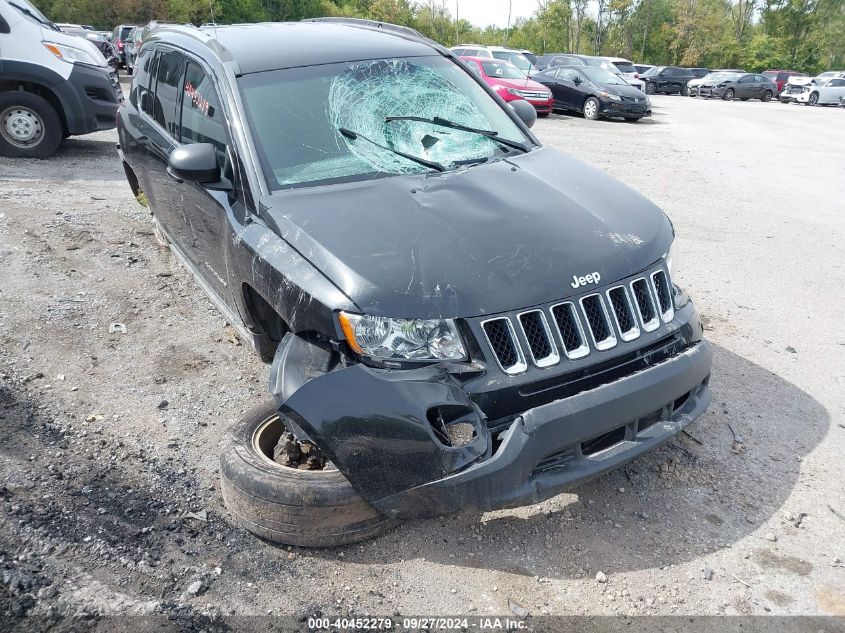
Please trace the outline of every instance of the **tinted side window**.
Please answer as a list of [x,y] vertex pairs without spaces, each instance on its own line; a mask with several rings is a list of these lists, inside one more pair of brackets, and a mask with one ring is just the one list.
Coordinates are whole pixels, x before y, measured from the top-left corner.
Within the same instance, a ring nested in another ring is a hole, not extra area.
[[755,75],[755,81],[758,82],[764,83],[768,83],[768,79],[766,77],[759,75]]
[[743,77],[739,80],[739,83],[750,83],[754,81],[754,76],[752,75],[748,75]]
[[841,87],[845,86],[845,79],[832,79],[828,84],[828,86],[833,87]]
[[154,57],[151,53],[151,49],[148,47],[141,50],[139,54],[132,80],[129,98],[130,103],[140,110],[139,94],[148,91],[150,86],[150,69],[151,63]]
[[183,58],[181,54],[174,51],[161,51],[156,74],[156,82],[153,109],[153,116],[156,122],[175,138],[178,137],[176,110],[179,93],[179,82],[183,65]]
[[188,61],[183,82],[183,95],[181,109],[181,142],[186,143],[210,143],[215,146],[218,156],[218,164],[222,166],[226,163],[226,148],[229,142],[225,119],[217,91],[214,86],[212,78],[196,63]]

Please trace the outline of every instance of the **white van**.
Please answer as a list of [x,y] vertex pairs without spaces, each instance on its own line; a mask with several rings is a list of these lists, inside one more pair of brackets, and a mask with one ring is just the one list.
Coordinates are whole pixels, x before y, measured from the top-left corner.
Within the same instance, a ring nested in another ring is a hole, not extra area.
[[115,128],[116,110],[123,98],[118,78],[96,46],[86,39],[64,33],[27,0],[0,0],[0,155],[12,157],[45,158],[54,152],[65,137]]

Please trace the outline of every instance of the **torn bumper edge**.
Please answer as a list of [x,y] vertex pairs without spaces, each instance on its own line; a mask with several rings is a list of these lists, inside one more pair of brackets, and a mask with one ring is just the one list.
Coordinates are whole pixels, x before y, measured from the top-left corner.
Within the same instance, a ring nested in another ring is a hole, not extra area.
[[[525,411],[499,436],[500,442],[495,451],[482,414],[443,364],[402,371],[377,370],[358,364],[327,373],[291,390],[279,389],[279,381],[270,381],[280,412],[314,440],[362,496],[383,514],[398,518],[427,517],[467,510],[486,511],[540,502],[621,465],[669,440],[698,417],[710,403],[709,379],[712,362],[711,344],[701,341],[671,359],[606,385]],[[425,412],[436,407],[457,407],[476,430],[475,440],[465,447],[447,447],[437,440]],[[581,443],[624,427],[624,440],[594,454],[583,455]],[[280,370],[300,364],[289,362],[302,356],[291,351],[305,343],[297,339],[276,358],[288,358]],[[640,431],[639,420],[660,410],[660,420]],[[675,401],[686,396],[684,403],[675,409]],[[280,371],[274,362],[274,376]]]

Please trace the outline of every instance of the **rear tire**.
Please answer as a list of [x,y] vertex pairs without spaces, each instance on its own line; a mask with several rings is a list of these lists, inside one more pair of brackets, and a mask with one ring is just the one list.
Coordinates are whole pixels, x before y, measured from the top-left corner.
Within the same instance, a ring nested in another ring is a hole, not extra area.
[[586,119],[591,120],[595,120],[599,118],[599,111],[600,105],[598,100],[594,97],[588,97],[585,101],[583,107],[583,114]]
[[359,495],[338,470],[307,471],[277,464],[270,456],[278,439],[285,430],[273,402],[259,406],[247,413],[230,432],[220,456],[221,489],[226,507],[243,527],[254,534],[273,542],[306,547],[333,547],[372,539],[395,526],[398,522],[381,514]]
[[61,143],[64,132],[58,113],[46,99],[34,93],[18,90],[0,93],[0,154],[12,158],[46,158],[53,154]]

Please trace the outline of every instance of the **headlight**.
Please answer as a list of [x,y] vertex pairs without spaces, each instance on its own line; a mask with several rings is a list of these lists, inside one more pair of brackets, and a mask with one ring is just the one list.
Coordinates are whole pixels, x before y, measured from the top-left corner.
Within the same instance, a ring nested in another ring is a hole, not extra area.
[[601,95],[613,101],[619,102],[623,101],[622,100],[621,96],[620,96],[606,92],[602,92]]
[[70,63],[81,63],[98,66],[103,64],[87,51],[67,45],[46,41],[41,43],[52,53],[58,58]]
[[677,240],[673,240],[669,250],[663,257],[665,259],[670,278],[674,282],[675,280],[675,276],[678,266],[679,260]]
[[521,91],[519,89],[511,88],[507,88],[507,92],[512,95],[521,97],[522,95]]
[[362,315],[339,312],[339,319],[342,329],[351,348],[363,356],[384,360],[408,360],[425,361],[448,360],[465,360],[467,356],[461,339],[453,320],[433,319],[413,320]]

